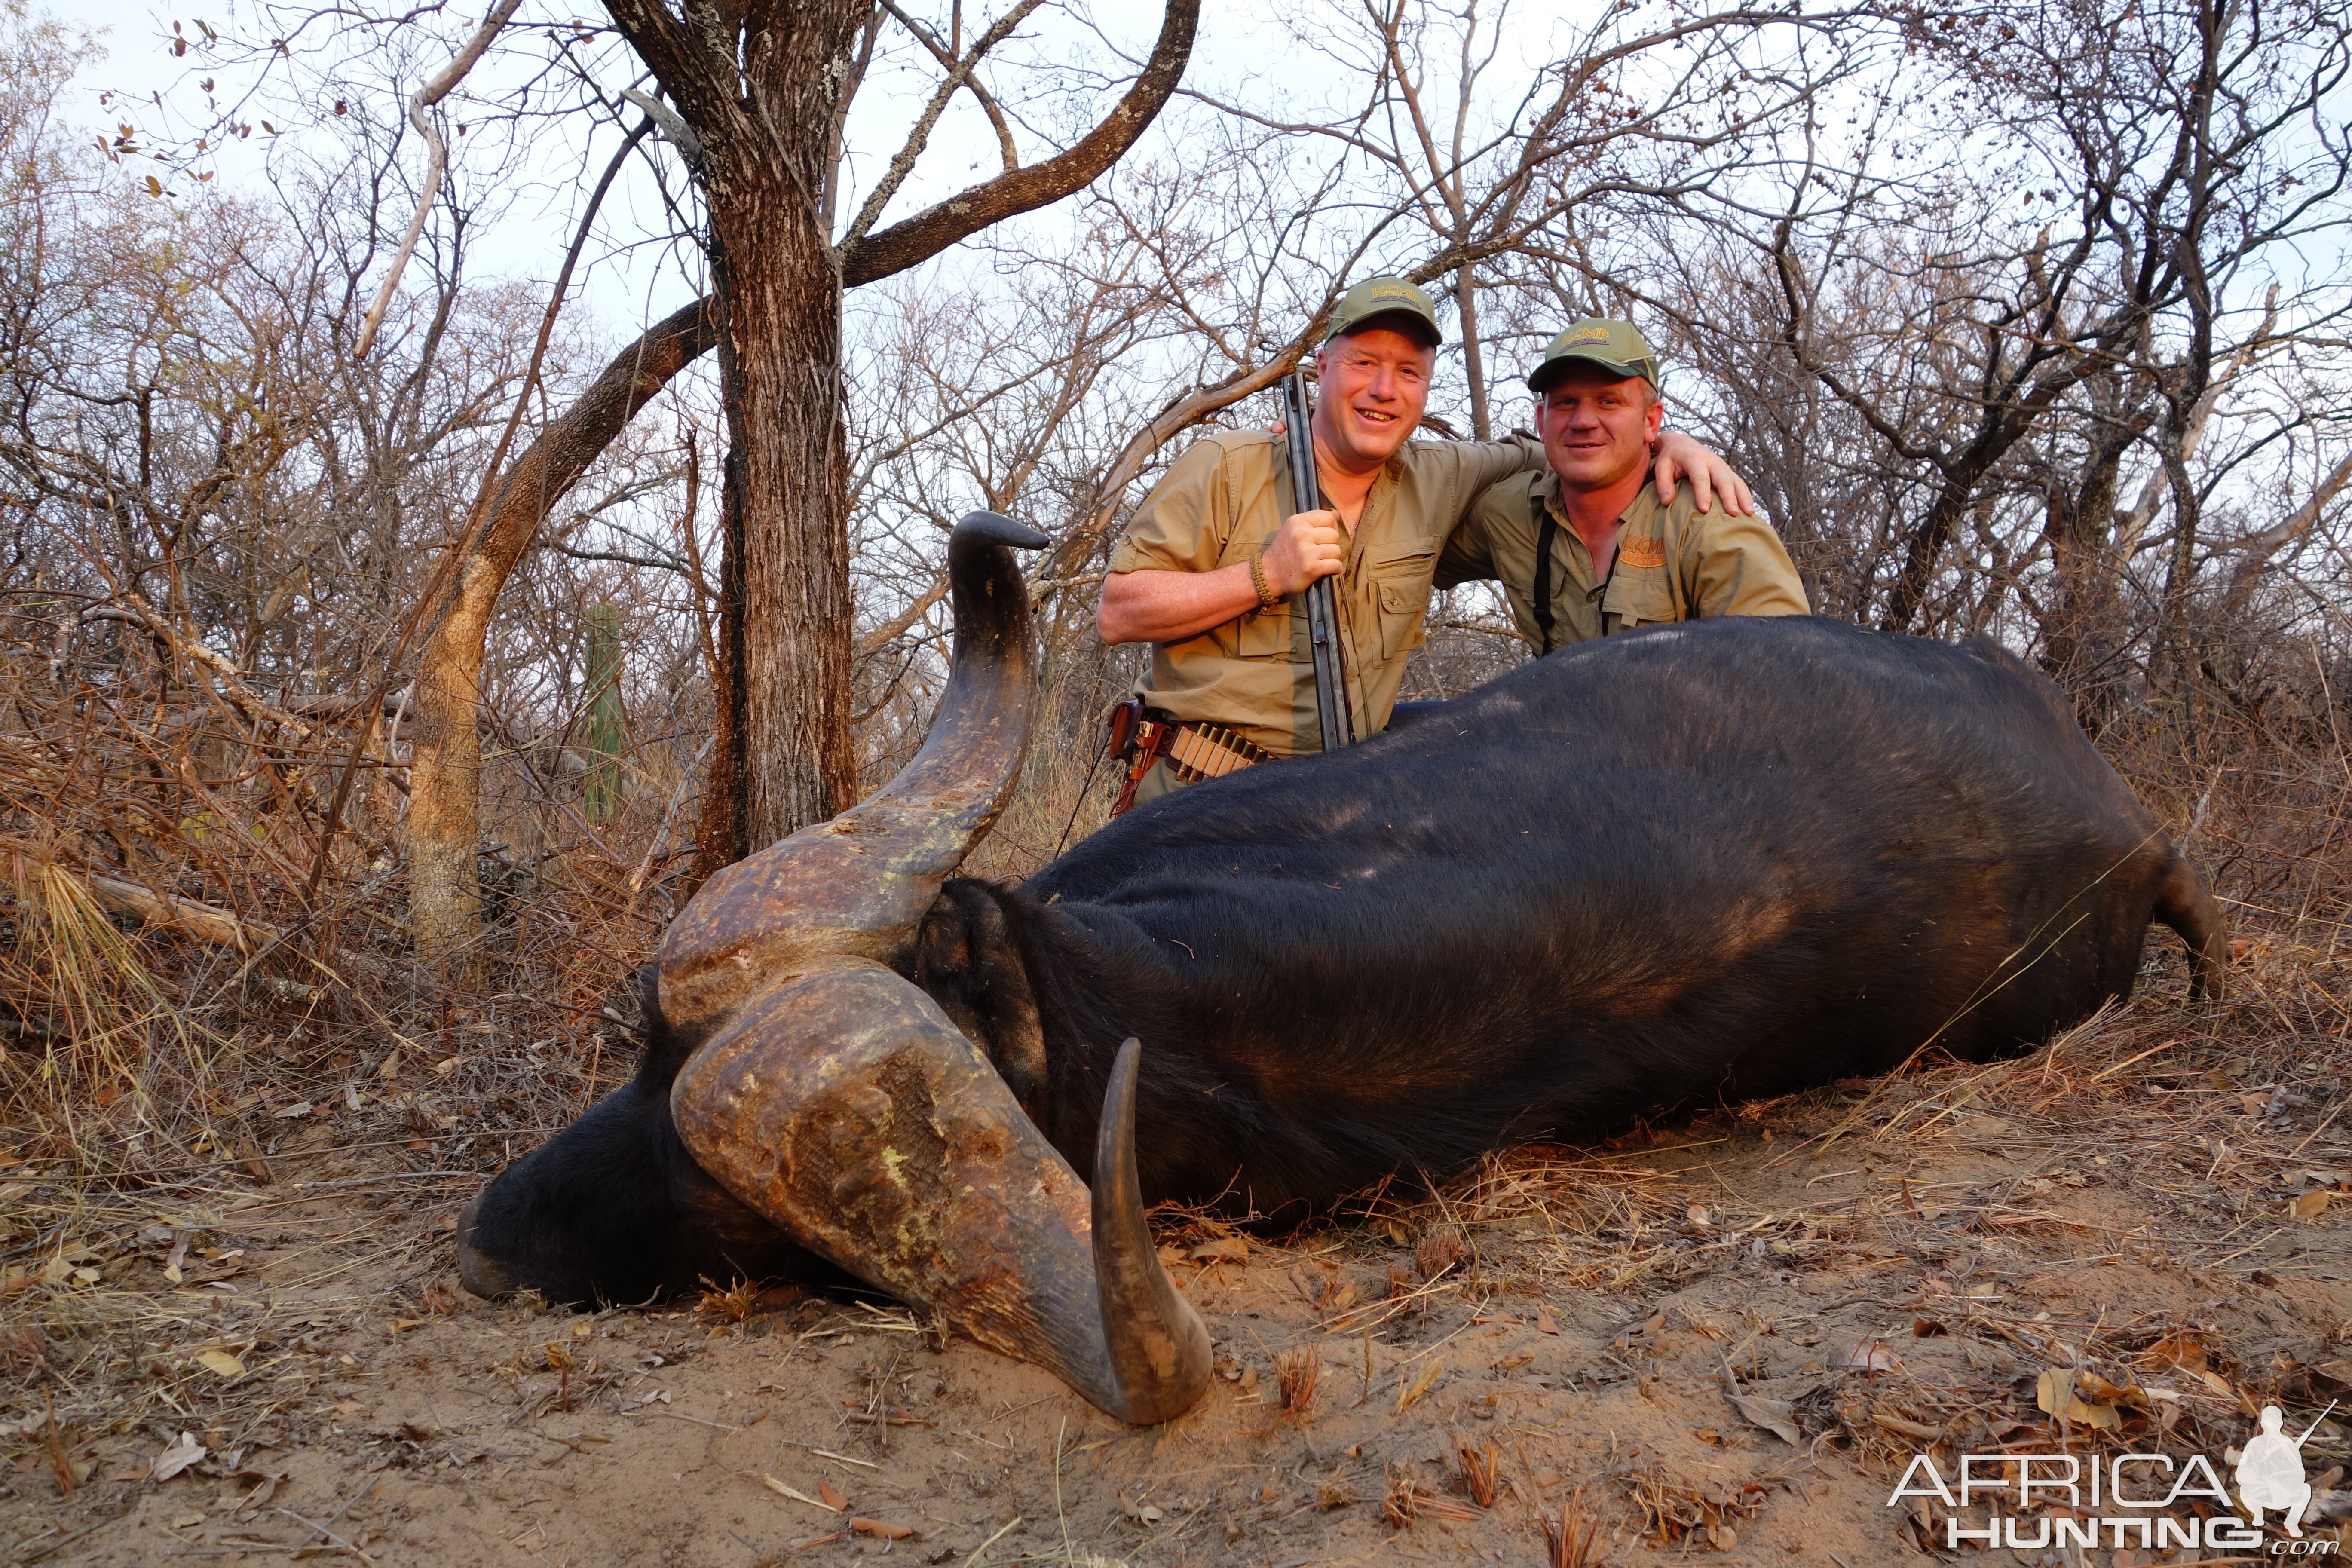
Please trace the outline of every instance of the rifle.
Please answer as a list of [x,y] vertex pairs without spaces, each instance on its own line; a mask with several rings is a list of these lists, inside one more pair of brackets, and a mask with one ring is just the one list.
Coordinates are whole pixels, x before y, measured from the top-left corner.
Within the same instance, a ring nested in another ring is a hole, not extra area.
[[[1341,647],[1337,636],[1333,578],[1318,578],[1304,592],[1314,668],[1322,751],[1330,752],[1353,742],[1352,722],[1344,679]],[[1307,377],[1303,370],[1292,373],[1284,382],[1284,409],[1293,493],[1293,513],[1323,510],[1311,431]]]

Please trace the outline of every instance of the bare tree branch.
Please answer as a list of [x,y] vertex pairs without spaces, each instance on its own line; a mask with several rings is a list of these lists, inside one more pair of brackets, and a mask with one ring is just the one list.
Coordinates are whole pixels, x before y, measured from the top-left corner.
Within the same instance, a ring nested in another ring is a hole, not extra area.
[[360,359],[369,352],[401,277],[417,244],[446,174],[447,149],[425,111],[446,97],[466,77],[500,29],[519,7],[521,0],[501,0],[447,67],[425,82],[412,100],[407,117],[428,146],[428,164],[417,205],[373,303],[367,310],[352,356]]
[[1066,152],[1030,167],[1005,172],[902,222],[840,247],[841,276],[845,287],[869,283],[911,268],[953,244],[1000,221],[1055,202],[1082,188],[1108,171],[1147,129],[1174,90],[1189,58],[1199,19],[1200,0],[1167,0],[1162,29],[1145,68],[1120,103],[1089,133]]

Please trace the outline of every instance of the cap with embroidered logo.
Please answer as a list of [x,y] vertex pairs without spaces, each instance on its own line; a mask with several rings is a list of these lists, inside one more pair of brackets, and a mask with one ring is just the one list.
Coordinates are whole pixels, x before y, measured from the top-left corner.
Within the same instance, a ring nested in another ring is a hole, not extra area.
[[1639,331],[1628,321],[1591,318],[1576,321],[1549,342],[1540,362],[1528,378],[1529,388],[1540,396],[1569,363],[1578,361],[1591,362],[1622,378],[1644,377],[1656,388],[1662,384],[1657,357]]
[[1409,331],[1433,348],[1444,341],[1433,302],[1423,290],[1402,277],[1385,276],[1360,280],[1344,294],[1336,310],[1325,342],[1374,325],[1376,318],[1394,318],[1377,323]]

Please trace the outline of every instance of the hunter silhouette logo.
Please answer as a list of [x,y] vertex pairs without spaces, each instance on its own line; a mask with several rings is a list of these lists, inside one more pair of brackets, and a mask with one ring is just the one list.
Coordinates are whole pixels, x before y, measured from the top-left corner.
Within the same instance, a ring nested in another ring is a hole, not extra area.
[[2260,1413],[2261,1431],[2243,1447],[2234,1472],[2242,1502],[2253,1527],[2260,1528],[2266,1510],[2284,1510],[2284,1527],[2291,1537],[2302,1536],[2301,1521],[2312,1500],[2312,1489],[2305,1477],[2300,1448],[2336,1405],[2334,1401],[2298,1437],[2289,1439],[2283,1431],[2284,1415],[2277,1405],[2264,1405]]
[[[1941,1533],[1945,1550],[1957,1550],[1963,1542],[2029,1552],[2051,1548],[2229,1551],[2263,1550],[2265,1514],[2276,1513],[2288,1539],[2267,1542],[2270,1556],[2334,1556],[2339,1544],[2333,1539],[2304,1540],[2302,1526],[2314,1500],[2301,1449],[2336,1406],[2334,1401],[2297,1436],[2288,1436],[2280,1406],[2263,1407],[2258,1430],[2236,1454],[2237,1510],[2212,1461],[2201,1453],[2178,1459],[2159,1452],[2105,1455],[1999,1452],[1958,1455],[1957,1473],[1948,1480],[1932,1453],[1916,1454],[1885,1502],[1903,1507],[1906,1499],[1933,1500],[1948,1510]],[[1924,1533],[1932,1531],[1931,1516],[1914,1506]],[[1980,1524],[1970,1510],[1989,1505],[1990,1514]]]

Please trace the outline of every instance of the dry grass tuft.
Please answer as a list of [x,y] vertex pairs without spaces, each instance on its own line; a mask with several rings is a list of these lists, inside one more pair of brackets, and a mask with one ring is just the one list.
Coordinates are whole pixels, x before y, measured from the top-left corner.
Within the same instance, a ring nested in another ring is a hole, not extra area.
[[1382,1508],[1383,1518],[1395,1529],[1408,1529],[1422,1519],[1457,1522],[1477,1519],[1477,1511],[1453,1498],[1421,1485],[1413,1477],[1409,1465],[1399,1465],[1390,1468]]
[[1465,1255],[1465,1239],[1460,1226],[1449,1220],[1443,1220],[1430,1226],[1415,1247],[1414,1258],[1416,1268],[1424,1280],[1434,1280],[1459,1266]]
[[1580,1488],[1563,1500],[1557,1522],[1547,1517],[1540,1521],[1548,1568],[1597,1568],[1601,1561],[1599,1542],[1601,1525],[1599,1518],[1582,1507],[1583,1490]]
[[1276,1379],[1281,1412],[1285,1416],[1304,1419],[1308,1415],[1316,1395],[1322,1370],[1322,1356],[1318,1346],[1296,1344],[1276,1355]]
[[1411,1528],[1415,1517],[1416,1486],[1408,1468],[1391,1466],[1387,1472],[1387,1480],[1382,1507],[1383,1517],[1391,1527],[1400,1530]]
[[698,1319],[709,1322],[741,1326],[761,1313],[792,1304],[801,1298],[802,1292],[795,1287],[772,1285],[742,1279],[722,1289],[706,1276],[693,1311]]
[[1501,1492],[1500,1448],[1491,1442],[1481,1447],[1455,1435],[1453,1441],[1460,1467],[1460,1483],[1465,1492],[1481,1508],[1491,1508]]

